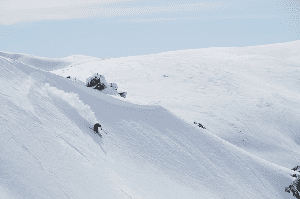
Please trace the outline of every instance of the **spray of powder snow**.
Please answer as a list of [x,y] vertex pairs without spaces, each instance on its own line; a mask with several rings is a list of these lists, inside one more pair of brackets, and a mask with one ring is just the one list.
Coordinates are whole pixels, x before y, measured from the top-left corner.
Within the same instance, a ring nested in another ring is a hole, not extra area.
[[47,83],[46,82],[45,87],[49,94],[53,96],[61,99],[65,101],[75,109],[79,114],[82,117],[89,122],[89,123],[94,124],[98,122],[96,117],[95,117],[94,113],[89,106],[85,104],[79,99],[78,94],[74,93],[67,93],[62,90],[57,89],[56,87],[52,87]]

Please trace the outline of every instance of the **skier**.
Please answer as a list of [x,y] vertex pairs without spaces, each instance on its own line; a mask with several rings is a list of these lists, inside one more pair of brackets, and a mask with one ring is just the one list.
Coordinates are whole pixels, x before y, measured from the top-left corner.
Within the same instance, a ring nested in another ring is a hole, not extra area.
[[101,138],[103,136],[99,133],[98,128],[99,127],[100,127],[102,131],[101,125],[98,123],[97,122],[94,126],[93,130],[96,131],[94,132],[100,135]]

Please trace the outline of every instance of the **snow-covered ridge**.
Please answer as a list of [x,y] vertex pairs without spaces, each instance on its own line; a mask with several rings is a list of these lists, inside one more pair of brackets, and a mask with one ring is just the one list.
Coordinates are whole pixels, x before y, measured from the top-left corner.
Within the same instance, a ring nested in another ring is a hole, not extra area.
[[14,53],[4,52],[0,52],[0,56],[4,58],[7,58],[14,61],[19,61],[17,62],[21,63],[43,70],[48,71],[66,67],[67,66],[71,63],[67,60],[69,59],[52,58],[40,57],[22,53]]
[[[1,127],[0,152],[0,198],[209,198],[268,198],[272,199],[293,198],[283,190],[293,181],[290,165],[298,163],[297,154],[298,147],[291,134],[297,130],[297,111],[290,108],[298,108],[299,104],[296,100],[298,90],[288,86],[297,84],[298,67],[292,66],[285,68],[270,67],[263,65],[253,68],[258,61],[248,65],[250,71],[243,67],[245,57],[232,55],[232,62],[223,51],[216,53],[215,49],[202,49],[203,53],[180,52],[153,55],[86,62],[75,66],[71,63],[68,68],[71,76],[84,77],[85,73],[100,72],[108,79],[128,91],[128,99],[135,100],[144,99],[147,103],[157,105],[139,105],[101,93],[65,78],[66,73],[61,77],[20,62],[15,59],[0,56],[0,123]],[[102,139],[89,129],[91,120],[82,116],[66,99],[49,94],[49,88],[75,99],[84,106],[88,106],[105,131]],[[198,96],[197,105],[194,109],[204,115],[200,118],[207,130],[200,129],[187,120],[182,119],[192,112],[188,104],[192,104],[200,86],[202,93]],[[269,118],[268,114],[288,116],[280,125],[290,124],[285,133],[276,127],[268,132],[268,127],[279,121]],[[274,85],[271,80],[278,80],[276,71],[283,74],[282,80],[275,83],[294,95],[285,97],[282,89],[273,89]],[[229,127],[240,129],[240,123],[232,122],[232,115],[241,121],[247,121],[242,132],[233,134]],[[251,113],[251,108],[256,107],[257,91],[263,91],[266,95],[260,95],[262,102]],[[216,101],[219,97],[229,108],[221,112],[222,103],[208,103]],[[250,133],[256,136],[256,141],[260,141],[261,148],[256,149]],[[269,82],[270,94],[259,81]],[[245,137],[247,143],[253,146],[239,144],[237,140]],[[230,82],[219,83],[228,78],[225,74],[230,74]],[[281,156],[277,161],[267,156],[272,153],[277,158]],[[253,82],[240,81],[247,76]],[[276,144],[277,135],[282,138],[282,142]],[[191,75],[201,72],[201,79]],[[256,76],[251,72],[259,69],[260,73]],[[269,73],[271,79],[261,79]],[[253,123],[258,123],[255,127],[247,130]],[[217,54],[220,61],[212,61]],[[241,92],[247,87],[252,92]],[[240,104],[235,110],[231,104]],[[217,123],[226,116],[228,120]],[[269,95],[277,97],[274,102]],[[287,79],[291,80],[289,84],[284,83]],[[258,115],[265,112],[264,118]],[[229,97],[228,92],[237,99]],[[239,65],[231,66],[236,61]],[[236,69],[231,74],[230,69]],[[171,98],[165,98],[168,93]],[[244,97],[249,104],[244,103]],[[207,123],[209,117],[213,120]],[[172,90],[171,83],[176,89]],[[223,134],[214,130],[219,129]],[[217,65],[223,63],[222,68]]]
[[[141,101],[145,104],[154,104],[163,106],[182,119],[190,123],[199,122],[205,126],[208,130],[233,144],[272,162],[290,168],[294,167],[300,160],[300,138],[299,133],[300,125],[299,120],[300,100],[300,57],[300,41],[259,46],[253,46],[238,48],[220,48],[192,49],[148,55],[113,58],[105,60],[88,60],[79,64],[71,64],[66,68],[50,71],[56,74],[65,77],[69,75],[83,81],[91,74],[96,72],[105,76],[109,81],[118,83],[119,89],[128,92],[126,100]],[[275,153],[264,148],[276,148],[279,152]]]

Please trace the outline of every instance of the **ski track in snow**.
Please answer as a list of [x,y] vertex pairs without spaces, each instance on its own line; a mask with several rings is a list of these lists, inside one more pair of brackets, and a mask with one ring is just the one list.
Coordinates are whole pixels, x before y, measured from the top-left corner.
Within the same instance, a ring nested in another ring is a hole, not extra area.
[[57,133],[58,138],[59,137],[67,144],[72,148],[79,154],[83,157],[89,162],[91,161],[82,153],[75,147],[63,138],[59,135]]

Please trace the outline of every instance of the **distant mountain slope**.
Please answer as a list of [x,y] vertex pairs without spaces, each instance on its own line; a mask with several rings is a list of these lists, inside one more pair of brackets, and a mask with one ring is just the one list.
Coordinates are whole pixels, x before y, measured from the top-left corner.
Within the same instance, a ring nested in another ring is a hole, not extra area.
[[276,164],[290,168],[296,166],[300,161],[300,122],[300,41],[261,46],[255,46],[236,48],[212,48],[183,50],[149,55],[115,58],[104,60],[90,60],[51,72],[65,77],[70,75],[84,81],[91,74],[97,72],[104,75],[108,81],[117,83],[120,90],[128,91],[127,100],[142,101],[148,104],[155,104],[163,106],[182,119],[192,124],[194,121],[199,122],[211,132],[229,142],[253,154]]
[[49,58],[39,57],[27,54],[17,53],[0,52],[0,56],[6,58],[8,58],[12,60],[17,61],[30,66],[37,68],[42,70],[49,71],[57,69],[63,68],[69,65],[71,63],[66,60],[58,58]]
[[[0,196],[8,198],[148,198],[233,198],[273,198],[287,198],[291,195],[284,192],[284,187],[289,185],[292,181],[290,169],[278,166],[256,157],[214,135],[208,131],[199,129],[174,115],[161,106],[145,105],[136,105],[101,93],[53,74],[36,69],[15,61],[0,57],[0,124],[1,128],[0,151]],[[58,96],[52,96],[47,88],[46,83],[65,93],[76,93],[83,104],[89,106],[107,133],[103,133],[103,140],[89,129],[93,122],[85,120],[79,113],[77,109]]]

